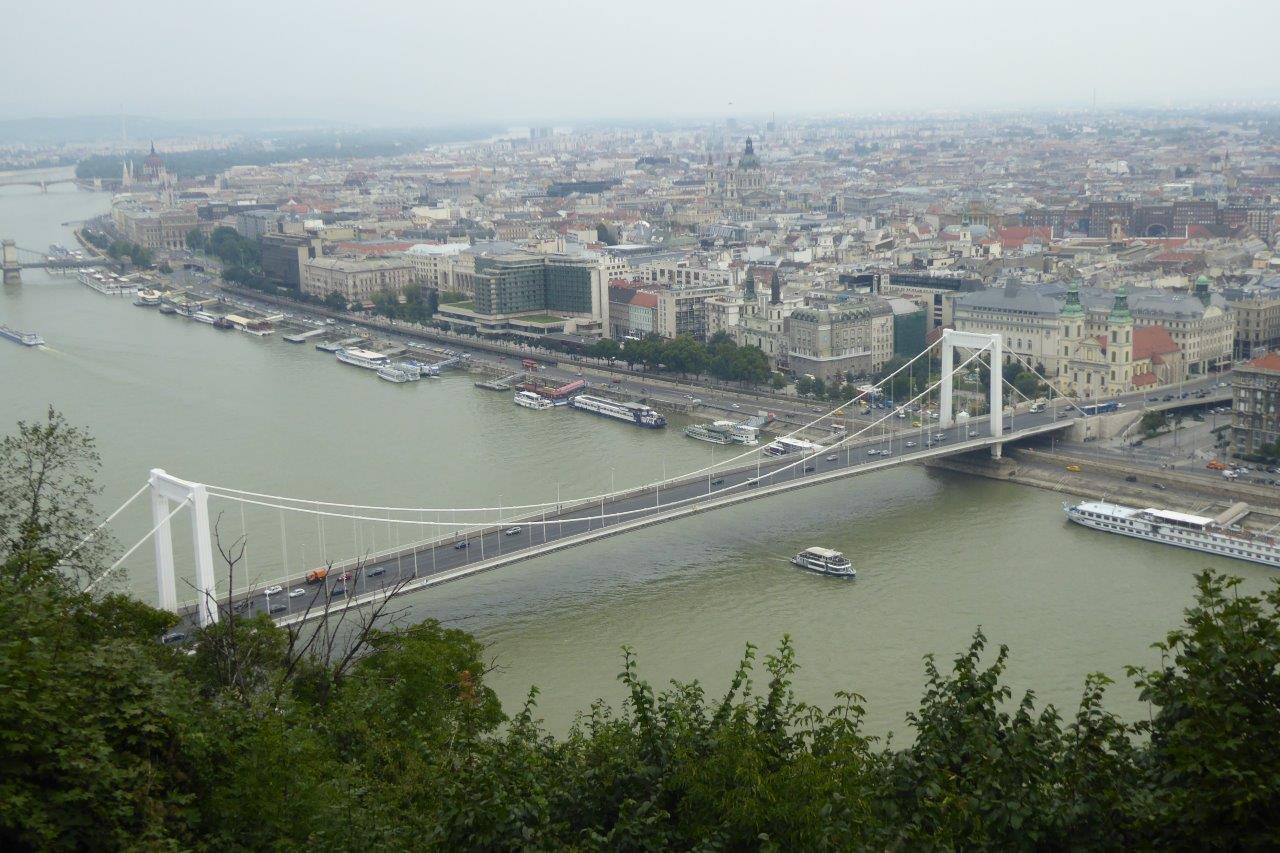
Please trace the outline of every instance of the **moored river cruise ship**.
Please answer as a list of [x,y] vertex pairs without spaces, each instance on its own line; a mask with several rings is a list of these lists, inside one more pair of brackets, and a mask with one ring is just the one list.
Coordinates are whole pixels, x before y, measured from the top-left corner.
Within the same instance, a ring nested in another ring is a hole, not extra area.
[[667,422],[664,416],[650,407],[638,403],[626,402],[618,402],[604,398],[586,395],[578,395],[569,402],[572,407],[597,414],[633,423],[642,427],[656,429],[665,427]]
[[1075,505],[1064,503],[1063,508],[1069,520],[1091,528],[1222,556],[1280,567],[1280,541],[1269,535],[1247,531],[1236,525],[1221,526],[1214,518],[1151,508],[1144,509],[1097,501],[1086,501]]

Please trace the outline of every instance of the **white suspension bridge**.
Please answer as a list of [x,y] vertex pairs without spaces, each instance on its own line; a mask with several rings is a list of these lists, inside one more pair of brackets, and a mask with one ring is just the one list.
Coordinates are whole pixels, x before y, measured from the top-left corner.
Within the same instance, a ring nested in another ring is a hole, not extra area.
[[[946,330],[939,341],[875,385],[876,393],[864,390],[784,437],[790,438],[839,423],[843,410],[900,385],[904,374],[911,394],[855,430],[833,430],[833,441],[776,458],[754,448],[709,466],[631,488],[580,497],[511,506],[453,507],[379,506],[295,498],[185,480],[160,469],[97,528],[105,529],[145,492],[150,494],[152,528],[119,556],[94,585],[129,569],[131,561],[148,541],[154,550],[158,606],[181,615],[187,627],[208,625],[237,612],[265,612],[284,625],[456,580],[598,539],[788,491],[915,462],[987,449],[998,459],[1003,444],[1064,429],[1087,412],[1049,389],[1050,404],[1041,411],[1029,411],[1020,404],[1033,402],[1004,379],[1002,337]],[[216,546],[209,499],[238,505],[242,518],[246,507],[280,514],[282,575],[261,579],[244,570],[233,582]],[[188,582],[195,599],[179,602],[172,523],[181,511],[188,510],[194,579]],[[313,564],[289,568],[285,515],[314,520]],[[371,524],[397,543],[379,550],[364,546],[356,533],[348,554],[336,542],[336,531],[349,523],[357,531]],[[971,390],[962,394],[977,414],[956,413],[955,377],[974,373],[985,364],[989,375],[985,397]],[[1010,423],[1005,422],[1005,386],[1011,390]],[[902,409],[920,412],[908,421],[897,415]],[[391,530],[411,531],[403,544]],[[931,367],[934,350],[940,355],[941,370]],[[937,408],[936,421],[924,413],[933,405]],[[1027,371],[1036,372],[1032,366],[1013,354]]]

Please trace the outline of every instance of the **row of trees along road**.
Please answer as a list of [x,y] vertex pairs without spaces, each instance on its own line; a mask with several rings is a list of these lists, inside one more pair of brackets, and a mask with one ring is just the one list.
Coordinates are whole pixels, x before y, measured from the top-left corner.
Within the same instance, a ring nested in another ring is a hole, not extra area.
[[[1126,670],[1150,711],[1135,723],[1107,711],[1105,675],[1086,678],[1079,706],[1065,715],[1006,685],[1007,648],[991,648],[980,630],[947,667],[928,656],[920,705],[906,720],[910,738],[880,741],[863,731],[863,699],[840,691],[829,708],[799,701],[790,687],[799,662],[788,638],[762,659],[750,644],[722,694],[692,682],[654,691],[631,652],[622,650],[621,706],[592,703],[565,737],[550,735],[538,721],[535,689],[519,708],[504,709],[484,680],[492,665],[475,637],[437,623],[396,624],[385,610],[323,615],[315,629],[280,629],[263,617],[226,616],[176,648],[156,641],[175,619],[101,582],[92,594],[81,591],[118,549],[98,538],[76,549],[96,523],[93,440],[53,412],[0,441],[0,834],[9,849],[618,850],[1273,849],[1280,834],[1280,585],[1248,595],[1234,579],[1203,573],[1183,622],[1157,643],[1161,666]],[[231,581],[240,567],[244,542],[217,537]]]
[[624,361],[630,367],[640,364],[647,368],[690,376],[709,375],[720,380],[759,383],[769,380],[771,374],[767,357],[757,346],[738,346],[728,334],[719,331],[705,344],[685,334],[671,339],[652,335],[639,339],[629,339],[622,343],[611,339],[601,339],[587,350],[588,356]]

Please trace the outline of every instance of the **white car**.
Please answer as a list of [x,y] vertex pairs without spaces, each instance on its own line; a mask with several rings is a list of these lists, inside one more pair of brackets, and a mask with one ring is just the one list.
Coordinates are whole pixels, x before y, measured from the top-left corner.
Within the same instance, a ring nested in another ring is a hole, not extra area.
[[522,526],[514,526],[505,530],[504,533],[505,535],[510,536],[517,535],[522,532]]
[[295,598],[300,597],[306,594],[305,588],[295,588],[289,592],[289,598]]
[[877,455],[881,452],[875,448],[871,448],[866,451],[866,456],[872,456]]
[[825,457],[826,461],[832,462],[838,461],[838,454],[832,454]]
[[905,443],[905,447],[910,448],[917,447],[916,442],[912,441],[908,441],[906,442]]
[[976,429],[970,429],[968,432],[968,436],[971,437],[977,437],[978,433]]
[[268,596],[273,595],[279,594],[283,591],[283,587],[279,585],[275,585],[265,589],[263,594]]
[[1126,404],[1122,402],[1117,402],[1116,406],[1118,410],[1119,409],[1122,409],[1126,407]]
[[732,403],[731,406],[734,409],[739,409],[741,408],[739,404],[737,403]]

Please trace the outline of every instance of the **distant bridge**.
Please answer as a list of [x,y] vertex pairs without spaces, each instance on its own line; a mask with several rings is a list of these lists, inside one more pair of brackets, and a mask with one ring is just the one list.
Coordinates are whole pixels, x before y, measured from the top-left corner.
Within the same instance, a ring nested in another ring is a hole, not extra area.
[[14,240],[4,239],[0,244],[0,260],[2,264],[4,284],[16,284],[21,282],[21,270],[42,268],[56,271],[104,265],[108,262],[98,258],[53,257],[45,253],[17,246]]
[[73,177],[41,179],[29,177],[7,177],[0,179],[0,187],[11,186],[34,186],[40,188],[41,192],[47,192],[50,186],[69,183],[76,184],[81,183],[80,179]]

